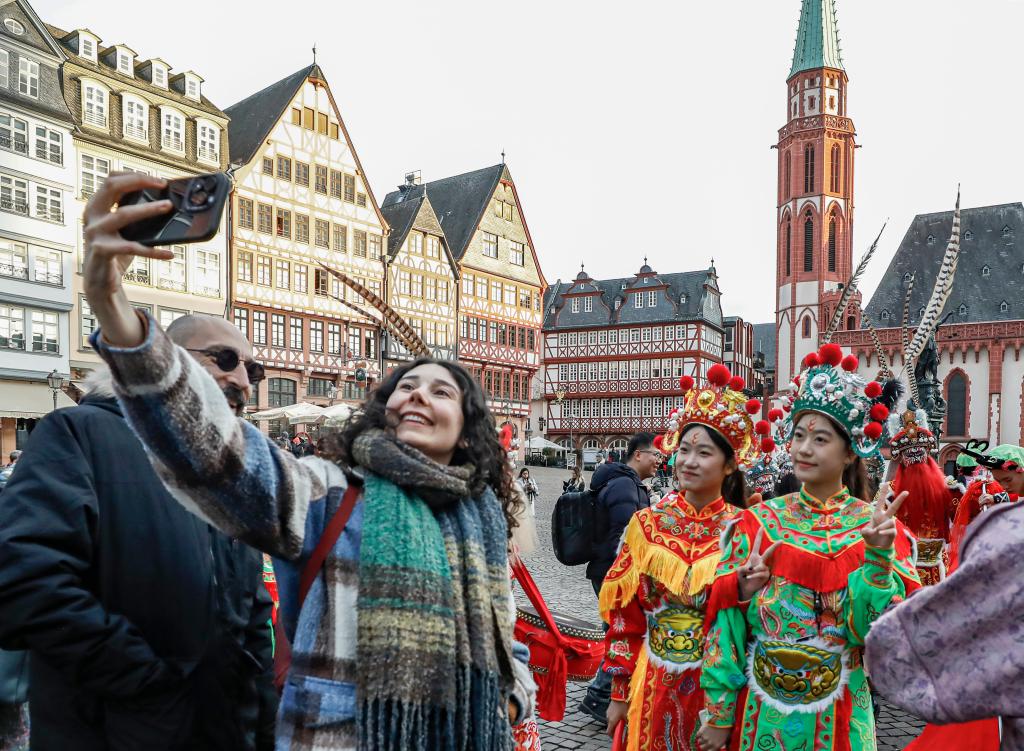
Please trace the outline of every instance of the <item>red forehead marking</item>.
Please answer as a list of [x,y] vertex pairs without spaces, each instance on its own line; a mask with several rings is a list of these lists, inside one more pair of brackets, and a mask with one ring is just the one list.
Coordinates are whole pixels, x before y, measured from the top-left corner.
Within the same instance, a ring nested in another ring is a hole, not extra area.
[[691,432],[691,440],[690,442],[692,446],[696,446],[699,441],[699,437],[698,432],[695,430]]
[[809,420],[808,425],[808,429],[812,431],[815,429],[817,422],[817,417],[812,416]]

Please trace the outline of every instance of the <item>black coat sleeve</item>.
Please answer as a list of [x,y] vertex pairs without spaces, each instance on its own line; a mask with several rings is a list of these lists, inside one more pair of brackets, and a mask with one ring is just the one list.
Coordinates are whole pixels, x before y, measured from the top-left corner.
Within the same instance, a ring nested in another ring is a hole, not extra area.
[[638,490],[634,481],[628,477],[619,477],[612,480],[605,489],[604,498],[608,521],[607,535],[604,542],[604,552],[606,557],[614,559],[617,553],[620,540],[634,513],[640,509]]
[[272,609],[272,600],[262,581],[262,568],[259,575],[260,580],[255,595],[250,619],[245,635],[245,648],[262,667],[254,678],[258,705],[258,714],[255,727],[256,751],[271,751],[274,747],[276,717],[278,702],[278,697],[274,682],[273,657],[274,653],[273,628],[271,621]]
[[179,683],[175,673],[157,656],[136,628],[124,617],[107,611],[87,586],[94,549],[94,532],[98,509],[94,480],[87,457],[68,418],[59,412],[45,417],[36,427],[12,477],[0,498],[0,648],[30,649],[67,676],[74,684],[105,698],[135,699],[151,689],[162,690]]

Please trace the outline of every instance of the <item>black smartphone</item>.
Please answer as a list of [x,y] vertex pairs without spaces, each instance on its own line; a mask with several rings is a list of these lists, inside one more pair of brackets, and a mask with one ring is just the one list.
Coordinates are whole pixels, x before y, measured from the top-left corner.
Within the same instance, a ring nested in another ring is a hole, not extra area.
[[215,236],[220,226],[221,218],[231,187],[231,181],[223,172],[212,173],[169,180],[163,189],[150,189],[126,194],[120,202],[121,206],[170,200],[174,206],[168,213],[128,225],[120,230],[123,238],[149,246],[155,246],[199,242],[208,240]]

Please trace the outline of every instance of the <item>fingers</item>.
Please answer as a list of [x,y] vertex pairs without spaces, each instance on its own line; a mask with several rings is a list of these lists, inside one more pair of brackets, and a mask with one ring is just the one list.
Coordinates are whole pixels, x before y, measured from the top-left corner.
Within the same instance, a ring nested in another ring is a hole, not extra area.
[[885,508],[884,513],[887,518],[892,519],[898,511],[900,507],[909,495],[909,491],[903,491]]
[[763,537],[764,532],[763,527],[759,527],[751,548],[750,554],[748,558],[748,562],[756,559],[760,560],[760,556],[759,552]]
[[159,178],[132,172],[117,172],[109,175],[101,187],[88,203],[85,210],[86,224],[94,217],[98,217],[110,212],[113,207],[126,194],[148,188],[163,188],[166,184],[166,180]]
[[772,555],[776,548],[782,544],[782,540],[778,540],[771,545],[762,555],[761,553],[761,559],[763,563],[768,564],[770,556]]
[[120,207],[116,211],[108,212],[103,216],[90,223],[87,227],[87,233],[92,236],[98,233],[109,232],[113,233],[128,225],[156,216],[168,213],[173,207],[172,201],[167,200],[143,203]]
[[91,243],[89,250],[96,255],[110,258],[131,255],[166,260],[173,258],[173,251],[168,248],[160,248],[150,247],[122,239],[123,240],[102,240]]

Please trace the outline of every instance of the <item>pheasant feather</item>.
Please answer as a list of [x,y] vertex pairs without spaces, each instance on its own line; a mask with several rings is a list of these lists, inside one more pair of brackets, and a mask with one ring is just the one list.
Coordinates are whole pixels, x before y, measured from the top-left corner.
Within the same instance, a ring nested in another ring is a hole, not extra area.
[[877,332],[866,312],[862,311],[862,323],[868,331],[872,341],[880,369],[879,374],[880,377],[889,378],[892,376],[892,370]]
[[841,324],[846,309],[869,262],[876,251],[881,237],[886,225],[883,223],[883,227],[847,282],[823,337],[823,342],[829,342]]
[[951,236],[941,263],[931,296],[925,308],[918,327],[905,351],[904,362],[904,370],[912,369],[930,337],[937,327],[946,304],[951,294],[960,251],[960,195],[959,188],[953,218]]

